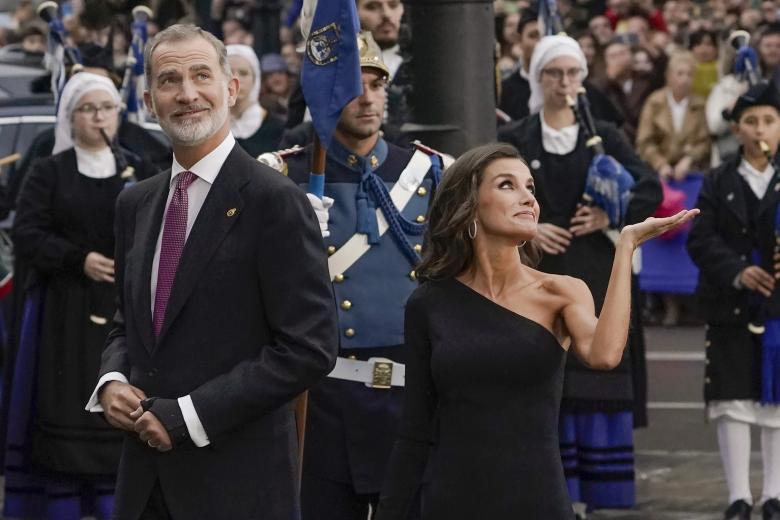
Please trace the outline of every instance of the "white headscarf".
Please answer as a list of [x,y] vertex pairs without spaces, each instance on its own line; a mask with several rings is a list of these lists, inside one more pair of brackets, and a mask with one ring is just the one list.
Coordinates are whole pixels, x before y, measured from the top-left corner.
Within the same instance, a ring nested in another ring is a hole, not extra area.
[[541,73],[545,66],[555,59],[564,56],[568,56],[577,59],[583,69],[583,80],[588,74],[587,61],[577,41],[567,35],[553,35],[543,37],[536,46],[532,55],[529,70],[529,82],[531,93],[528,103],[531,115],[539,112],[543,105],[543,94],[541,90],[540,79]]
[[88,72],[79,72],[70,78],[63,90],[57,113],[57,120],[55,128],[55,142],[52,154],[56,154],[73,147],[71,122],[73,113],[77,103],[86,93],[98,90],[104,91],[110,94],[117,105],[121,104],[121,99],[117,90],[112,81],[104,76]]
[[263,121],[264,113],[258,102],[261,85],[261,72],[259,60],[255,52],[252,47],[246,45],[236,44],[226,45],[227,56],[237,56],[245,59],[249,63],[254,75],[254,80],[248,96],[252,100],[252,104],[237,118],[231,118],[231,130],[235,137],[244,139],[250,137],[261,127]]

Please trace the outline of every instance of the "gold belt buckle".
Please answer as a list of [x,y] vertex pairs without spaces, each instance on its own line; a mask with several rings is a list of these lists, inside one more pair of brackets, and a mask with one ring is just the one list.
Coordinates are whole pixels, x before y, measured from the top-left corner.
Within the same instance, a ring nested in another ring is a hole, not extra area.
[[376,389],[388,389],[392,388],[393,361],[385,358],[370,358],[367,362],[373,363],[372,378],[371,382],[366,384],[366,386]]

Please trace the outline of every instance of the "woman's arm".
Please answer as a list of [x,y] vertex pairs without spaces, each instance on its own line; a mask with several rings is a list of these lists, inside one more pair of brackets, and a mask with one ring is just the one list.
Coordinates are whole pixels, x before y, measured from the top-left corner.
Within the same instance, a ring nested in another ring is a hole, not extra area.
[[48,273],[67,272],[78,275],[84,275],[83,269],[87,251],[73,243],[58,233],[56,217],[52,208],[58,188],[57,180],[58,176],[57,163],[52,160],[45,159],[35,162],[23,183],[17,203],[17,211],[12,230],[12,236],[17,255],[41,272]]
[[432,423],[437,403],[437,398],[430,370],[431,348],[428,334],[426,306],[420,295],[424,287],[412,294],[407,304],[405,315],[405,347],[407,351],[404,397],[404,407],[398,435],[387,469],[375,520],[406,520],[409,509],[418,491],[427,464],[433,433]]
[[617,243],[608,287],[599,318],[595,317],[593,300],[588,287],[580,280],[572,279],[566,288],[569,301],[562,310],[562,319],[572,339],[573,353],[589,367],[597,369],[612,369],[620,363],[627,338],[631,308],[631,262],[634,250],[642,243],[692,219],[699,211],[695,209],[682,211],[674,216],[660,219],[651,217],[640,223],[624,227]]

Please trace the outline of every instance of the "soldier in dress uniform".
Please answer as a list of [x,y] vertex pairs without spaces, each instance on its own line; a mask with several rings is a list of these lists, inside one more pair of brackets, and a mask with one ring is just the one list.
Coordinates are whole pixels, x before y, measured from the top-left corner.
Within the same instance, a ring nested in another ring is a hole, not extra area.
[[764,384],[780,376],[777,364],[765,365],[767,349],[773,349],[770,335],[761,333],[763,322],[780,318],[780,299],[772,263],[780,245],[776,238],[776,223],[780,194],[780,178],[777,169],[777,152],[780,139],[780,94],[772,83],[760,82],[739,97],[731,113],[732,130],[741,144],[739,152],[729,157],[705,179],[696,205],[702,212],[690,231],[687,245],[691,258],[700,270],[698,293],[701,312],[707,323],[705,384],[704,390],[708,419],[716,424],[718,441],[729,493],[725,520],[750,519],[753,503],[749,475],[751,447],[751,426],[760,428],[763,471],[763,487],[760,500],[763,520],[780,520],[780,402],[766,398]]
[[[406,300],[417,285],[414,267],[419,258],[428,205],[444,167],[451,159],[423,146],[408,150],[387,142],[379,132],[386,101],[385,89],[389,72],[370,33],[358,36],[364,93],[345,107],[327,154],[325,197],[321,200],[309,195],[320,220],[329,259],[330,272],[339,311],[340,351],[336,367],[324,382],[310,390],[302,485],[303,520],[366,520],[370,505],[375,508],[402,409],[405,362],[403,319]],[[284,168],[291,179],[306,190],[311,164],[312,146],[286,153]]]

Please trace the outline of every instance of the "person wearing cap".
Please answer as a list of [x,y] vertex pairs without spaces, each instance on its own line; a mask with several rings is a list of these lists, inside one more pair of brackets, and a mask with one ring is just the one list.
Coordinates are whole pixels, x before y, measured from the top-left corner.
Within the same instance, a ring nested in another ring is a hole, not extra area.
[[[584,280],[594,297],[597,313],[602,307],[615,251],[614,244],[608,237],[609,218],[599,207],[582,204],[583,191],[593,153],[586,145],[587,138],[567,102],[566,96],[574,96],[587,74],[586,60],[577,42],[568,36],[556,35],[543,37],[534,50],[529,71],[531,92],[529,108],[532,115],[525,119],[505,126],[499,130],[499,140],[513,144],[525,159],[535,180],[536,194],[541,210],[536,241],[545,253],[539,267],[542,272],[570,275]],[[585,503],[590,508],[631,507],[635,502],[633,463],[633,433],[634,385],[632,375],[633,352],[641,338],[641,327],[633,321],[626,353],[617,368],[607,372],[592,370],[572,356],[567,358],[561,413],[560,435],[562,455],[572,501]],[[635,180],[624,224],[639,222],[651,215],[661,200],[661,188],[656,174],[642,162],[617,128],[605,122],[596,119],[596,130],[602,139],[605,151],[623,165]],[[605,454],[600,464],[591,469],[588,456],[593,453]],[[639,313],[633,311],[632,319],[636,320]]]
[[239,144],[251,155],[255,157],[263,153],[273,151],[278,147],[284,128],[284,123],[272,115],[260,105],[259,100],[262,76],[260,65],[254,50],[250,47],[245,45],[234,44],[226,46],[229,61],[234,75],[239,81],[239,91],[237,95],[236,103],[231,109],[231,131]]
[[58,110],[53,155],[35,162],[21,189],[12,235],[18,261],[26,266],[24,279],[16,279],[16,290],[23,291],[26,303],[10,396],[8,443],[10,447],[6,457],[4,517],[68,519],[92,516],[107,520],[112,510],[113,486],[123,437],[99,417],[82,412],[83,402],[97,370],[109,323],[116,309],[114,299],[113,220],[116,197],[128,185],[157,173],[155,168],[142,158],[107,143],[100,130],[114,140],[119,123],[120,96],[110,79],[82,71],[71,78],[64,88]]
[[262,75],[260,100],[262,105],[280,118],[286,118],[288,107],[289,99],[294,87],[293,79],[289,72],[287,61],[279,54],[272,53],[261,56],[260,67]]
[[[441,155],[422,146],[417,149],[402,148],[386,141],[379,130],[384,112],[389,71],[369,31],[358,36],[364,93],[346,105],[327,152],[325,196],[322,200],[308,195],[320,220],[338,312],[340,330],[338,363],[327,379],[310,390],[301,495],[303,520],[365,520],[370,507],[376,508],[388,458],[392,450],[402,406],[406,351],[403,345],[404,304],[417,285],[414,268],[419,258],[427,209],[443,167]],[[304,190],[309,180],[313,146],[309,146],[285,158],[289,177]]]
[[753,504],[749,475],[751,448],[751,429],[756,426],[760,430],[763,473],[763,486],[760,499],[763,520],[780,520],[780,408],[775,404],[762,403],[762,336],[760,328],[764,321],[780,318],[780,300],[776,291],[777,256],[775,222],[780,201],[780,180],[777,175],[777,152],[780,139],[780,95],[775,84],[762,81],[740,96],[731,112],[732,130],[740,142],[739,152],[728,157],[705,178],[696,205],[702,212],[694,223],[687,241],[688,252],[700,271],[698,288],[699,308],[707,324],[704,391],[708,419],[716,424],[718,442],[728,489],[728,504],[724,517],[728,520],[746,520],[750,518]]

